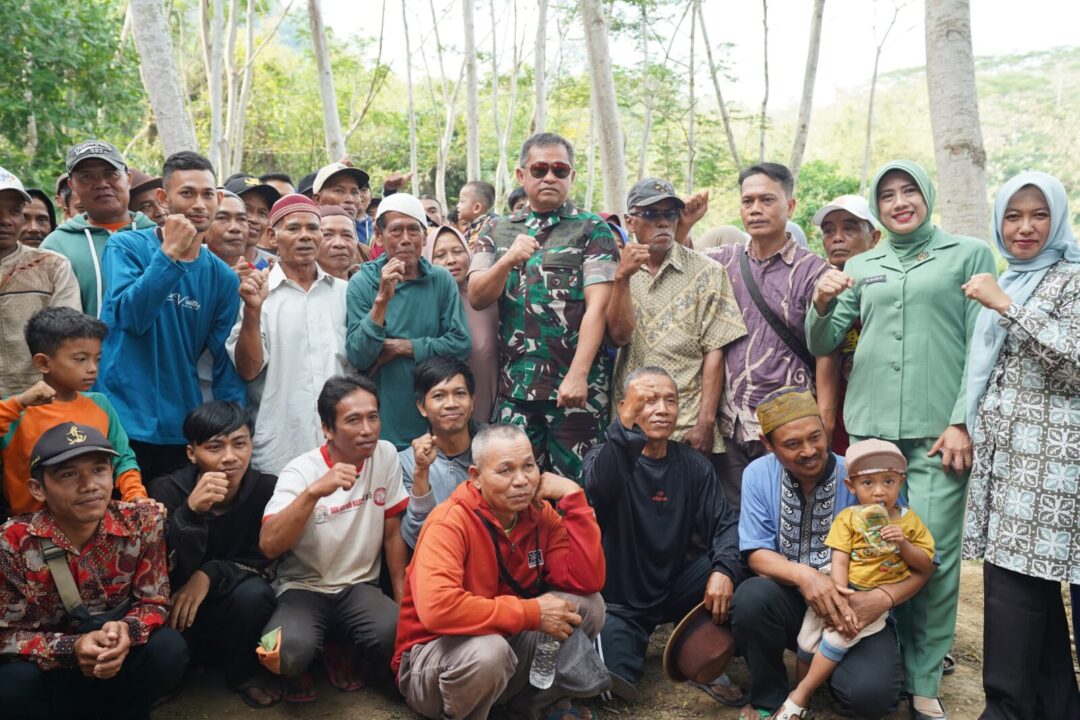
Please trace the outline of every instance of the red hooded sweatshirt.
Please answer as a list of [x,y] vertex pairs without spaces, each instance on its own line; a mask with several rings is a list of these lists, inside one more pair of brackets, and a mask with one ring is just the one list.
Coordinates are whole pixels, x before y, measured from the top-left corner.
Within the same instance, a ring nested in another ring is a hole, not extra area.
[[541,571],[545,591],[556,590],[582,595],[597,593],[604,587],[606,571],[599,526],[582,490],[566,495],[558,502],[558,512],[548,503],[534,504],[521,513],[508,537],[472,482],[462,482],[449,498],[431,512],[421,531],[414,556],[406,572],[405,590],[399,617],[392,668],[397,674],[403,654],[415,645],[429,642],[443,635],[511,635],[540,628],[540,610],[538,600],[521,598],[501,577],[495,551],[495,542],[507,571],[519,587],[537,595]]

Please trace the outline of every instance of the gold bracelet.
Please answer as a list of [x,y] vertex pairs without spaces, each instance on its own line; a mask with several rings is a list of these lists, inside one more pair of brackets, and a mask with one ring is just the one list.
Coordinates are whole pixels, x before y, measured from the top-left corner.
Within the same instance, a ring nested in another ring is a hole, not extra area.
[[890,600],[890,610],[895,609],[895,601],[892,595],[886,590],[885,590],[883,586],[878,586],[876,589],[880,590],[885,593]]

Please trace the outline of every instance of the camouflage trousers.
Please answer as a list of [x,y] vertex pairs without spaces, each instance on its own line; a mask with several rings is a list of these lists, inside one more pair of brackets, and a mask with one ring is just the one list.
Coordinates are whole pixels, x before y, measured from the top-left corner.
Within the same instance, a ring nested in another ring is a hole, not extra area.
[[581,483],[581,472],[583,459],[586,453],[597,444],[603,432],[608,414],[609,395],[605,392],[590,388],[585,408],[558,408],[554,400],[546,401],[527,401],[499,396],[494,415],[494,422],[516,425],[524,429],[533,447],[534,454],[542,470],[550,471]]

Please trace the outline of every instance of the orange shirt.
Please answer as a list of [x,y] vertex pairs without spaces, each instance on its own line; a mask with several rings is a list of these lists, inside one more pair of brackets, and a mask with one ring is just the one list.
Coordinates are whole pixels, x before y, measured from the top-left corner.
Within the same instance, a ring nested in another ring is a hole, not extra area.
[[128,438],[111,404],[105,396],[99,393],[80,393],[72,402],[53,401],[49,404],[24,408],[14,395],[0,402],[0,454],[3,464],[2,486],[12,515],[39,510],[44,505],[31,496],[28,487],[30,458],[33,447],[44,432],[59,424],[73,422],[95,427],[107,438],[119,455],[113,459],[114,477],[123,501],[127,502],[147,496],[134,454],[129,445]]
[[89,220],[88,218],[89,223],[93,226],[105,229],[111,234],[116,232],[123,228],[132,224],[132,220],[129,218],[122,221],[114,223],[97,223]]

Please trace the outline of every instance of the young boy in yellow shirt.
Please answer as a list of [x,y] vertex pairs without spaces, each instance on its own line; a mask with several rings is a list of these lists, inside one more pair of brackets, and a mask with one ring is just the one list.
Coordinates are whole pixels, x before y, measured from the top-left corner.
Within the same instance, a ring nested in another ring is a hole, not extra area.
[[[844,482],[860,503],[841,511],[833,521],[826,543],[832,550],[832,566],[826,568],[837,586],[847,591],[880,591],[890,595],[888,585],[904,580],[913,573],[928,574],[933,571],[934,541],[929,531],[914,511],[896,504],[906,476],[906,458],[894,444],[883,440],[869,439],[850,445],[846,454],[847,477]],[[849,639],[836,630],[828,629],[812,608],[808,608],[798,638],[800,682],[772,718],[778,720],[805,717],[814,691],[826,682],[847,651],[862,639],[883,630],[889,613],[885,612]]]

